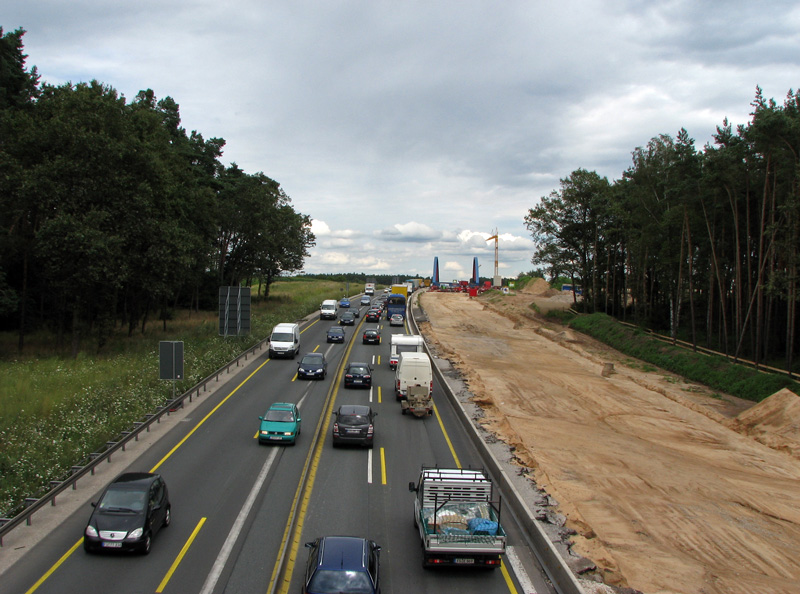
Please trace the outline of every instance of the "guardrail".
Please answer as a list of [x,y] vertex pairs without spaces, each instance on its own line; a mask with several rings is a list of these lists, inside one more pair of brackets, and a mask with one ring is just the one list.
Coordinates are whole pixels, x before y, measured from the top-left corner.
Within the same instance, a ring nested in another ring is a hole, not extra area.
[[[518,520],[539,562],[559,594],[585,594],[583,589],[534,516],[496,458],[487,447],[481,435],[473,424],[469,415],[450,388],[438,366],[432,365],[433,372],[456,413],[466,433],[481,457],[484,465],[500,491],[506,504]],[[421,311],[418,305],[418,293],[414,292],[413,303],[409,303],[410,319],[413,324],[413,330],[419,334],[415,311]],[[426,342],[423,346],[433,361],[432,355]]]
[[3,537],[24,522],[31,526],[33,514],[49,503],[52,507],[56,505],[56,497],[68,488],[77,489],[77,481],[88,474],[94,475],[96,469],[103,461],[110,462],[112,455],[119,451],[125,451],[126,444],[133,440],[137,441],[141,432],[149,432],[151,424],[160,422],[161,417],[169,414],[182,406],[187,398],[192,402],[193,396],[201,397],[201,390],[206,393],[208,384],[219,379],[223,373],[230,373],[231,367],[238,367],[258,350],[262,350],[269,339],[267,338],[253,346],[199,382],[187,391],[173,399],[169,400],[160,408],[153,413],[145,415],[143,420],[135,423],[129,431],[123,431],[116,440],[106,442],[105,447],[102,451],[90,453],[84,464],[72,466],[70,476],[61,481],[50,481],[50,490],[40,497],[29,497],[24,500],[25,509],[12,518],[0,518],[0,547],[3,547]]

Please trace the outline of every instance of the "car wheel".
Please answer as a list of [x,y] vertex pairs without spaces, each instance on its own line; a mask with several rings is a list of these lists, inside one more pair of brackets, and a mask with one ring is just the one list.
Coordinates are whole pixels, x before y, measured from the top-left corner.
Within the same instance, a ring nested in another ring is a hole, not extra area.
[[145,538],[142,548],[141,552],[143,555],[147,555],[150,553],[151,547],[151,535],[148,534]]
[[163,523],[163,527],[167,527],[170,525],[171,521],[171,507],[167,507],[167,508],[165,516]]

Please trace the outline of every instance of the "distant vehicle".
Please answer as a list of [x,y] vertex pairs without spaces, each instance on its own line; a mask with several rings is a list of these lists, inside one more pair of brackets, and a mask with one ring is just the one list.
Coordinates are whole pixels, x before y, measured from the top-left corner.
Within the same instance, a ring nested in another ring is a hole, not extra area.
[[351,311],[346,311],[340,315],[339,320],[339,324],[343,326],[348,325],[355,325],[355,314]]
[[344,328],[338,326],[334,326],[328,329],[327,334],[326,343],[344,343],[345,337]]
[[273,358],[281,356],[294,358],[299,352],[300,344],[300,329],[298,323],[282,323],[275,326],[269,340],[269,358]]
[[357,307],[353,309],[352,312],[355,318],[359,318],[360,316],[360,309],[361,308]]
[[372,385],[371,368],[366,362],[349,362],[345,368],[344,373],[344,388],[361,387],[369,387]]
[[397,366],[401,352],[424,352],[424,341],[421,335],[416,335],[392,334],[389,361],[389,367],[394,370]]
[[294,444],[301,431],[301,419],[298,407],[293,403],[273,403],[263,416],[259,417],[260,425],[258,439],[259,444],[274,442],[289,443]]
[[337,314],[337,304],[336,300],[324,300],[320,307],[320,319],[335,319]]
[[401,315],[405,320],[406,310],[406,296],[398,293],[393,293],[388,298],[386,302],[386,318],[390,320],[392,315],[397,314]]
[[153,536],[163,527],[169,526],[171,519],[171,506],[166,484],[159,474],[139,472],[133,472],[120,475],[110,483],[97,502],[92,503],[94,510],[84,531],[83,545],[86,552],[94,552],[102,550],[125,551],[133,551],[145,554],[149,554]]
[[404,319],[402,315],[396,313],[390,316],[389,322],[390,326],[403,326],[404,324]]
[[298,378],[313,379],[325,379],[327,371],[327,363],[323,353],[306,353],[298,364],[298,370],[297,374]]
[[387,287],[386,286],[383,290],[383,293],[389,293],[390,291],[391,290]]
[[334,447],[346,443],[352,443],[358,445],[362,445],[372,448],[374,441],[374,420],[377,415],[368,405],[342,405],[333,413],[334,421],[332,429],[332,441]]
[[349,298],[342,298],[339,302],[339,307],[342,308],[349,308],[350,306],[350,302]]
[[372,303],[368,295],[365,295],[361,297],[360,302],[361,305],[368,306]]
[[327,536],[305,544],[309,551],[303,590],[303,594],[378,594],[380,590],[380,547],[373,541],[356,537]]
[[365,321],[370,322],[379,322],[380,320],[380,311],[373,310],[369,310],[365,316]]
[[379,331],[375,329],[368,329],[363,332],[362,338],[362,344],[381,344],[381,336]]
[[368,296],[374,294],[375,288],[375,283],[373,282],[366,282],[365,285],[364,293]]

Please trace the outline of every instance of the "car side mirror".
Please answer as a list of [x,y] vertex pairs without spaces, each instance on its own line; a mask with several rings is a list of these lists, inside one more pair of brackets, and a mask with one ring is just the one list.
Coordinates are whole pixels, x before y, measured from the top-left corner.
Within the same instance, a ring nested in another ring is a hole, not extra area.
[[263,416],[259,416],[259,420],[261,421],[265,420],[263,418]]
[[312,548],[314,546],[314,542],[312,541],[313,542],[308,542],[303,545],[307,548]]
[[409,491],[412,492],[417,492],[417,488],[414,482],[409,482]]
[[95,501],[91,502],[91,506],[94,507],[98,506],[97,505],[97,502],[93,502]]
[[373,418],[378,416],[378,413],[376,412],[373,414]]

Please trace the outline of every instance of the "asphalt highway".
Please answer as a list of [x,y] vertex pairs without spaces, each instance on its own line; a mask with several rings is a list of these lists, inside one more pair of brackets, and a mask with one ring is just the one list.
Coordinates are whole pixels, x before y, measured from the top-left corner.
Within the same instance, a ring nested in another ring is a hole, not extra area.
[[[326,344],[325,332],[334,322],[313,318],[302,326],[300,357],[292,360],[257,358],[213,396],[192,405],[192,411],[125,470],[160,472],[167,482],[172,506],[172,524],[155,535],[150,555],[85,554],[81,536],[91,511],[88,504],[68,517],[3,574],[0,592],[24,594],[83,594],[87,592],[236,594],[240,593],[301,592],[307,557],[304,544],[324,535],[353,535],[372,539],[381,546],[381,591],[385,594],[404,592],[509,592],[513,594],[550,592],[510,515],[502,517],[515,558],[496,570],[423,570],[419,538],[413,523],[413,498],[407,483],[416,480],[421,465],[479,467],[479,458],[460,427],[438,384],[434,384],[435,416],[421,419],[401,413],[393,390],[394,372],[387,367],[391,332],[405,332],[404,327],[389,328],[387,321],[366,324],[360,316],[353,327],[346,327],[346,344]],[[331,447],[332,410],[342,404],[369,404],[377,413],[374,448]],[[302,415],[302,429],[296,445],[259,445],[256,436],[259,418],[273,402],[297,402]],[[324,352],[328,361],[328,376],[323,382],[296,379],[297,363],[304,352]],[[371,389],[344,389],[341,368],[346,361],[366,361],[374,367]],[[381,345],[362,345],[360,336],[366,327],[379,327],[383,336]]]

